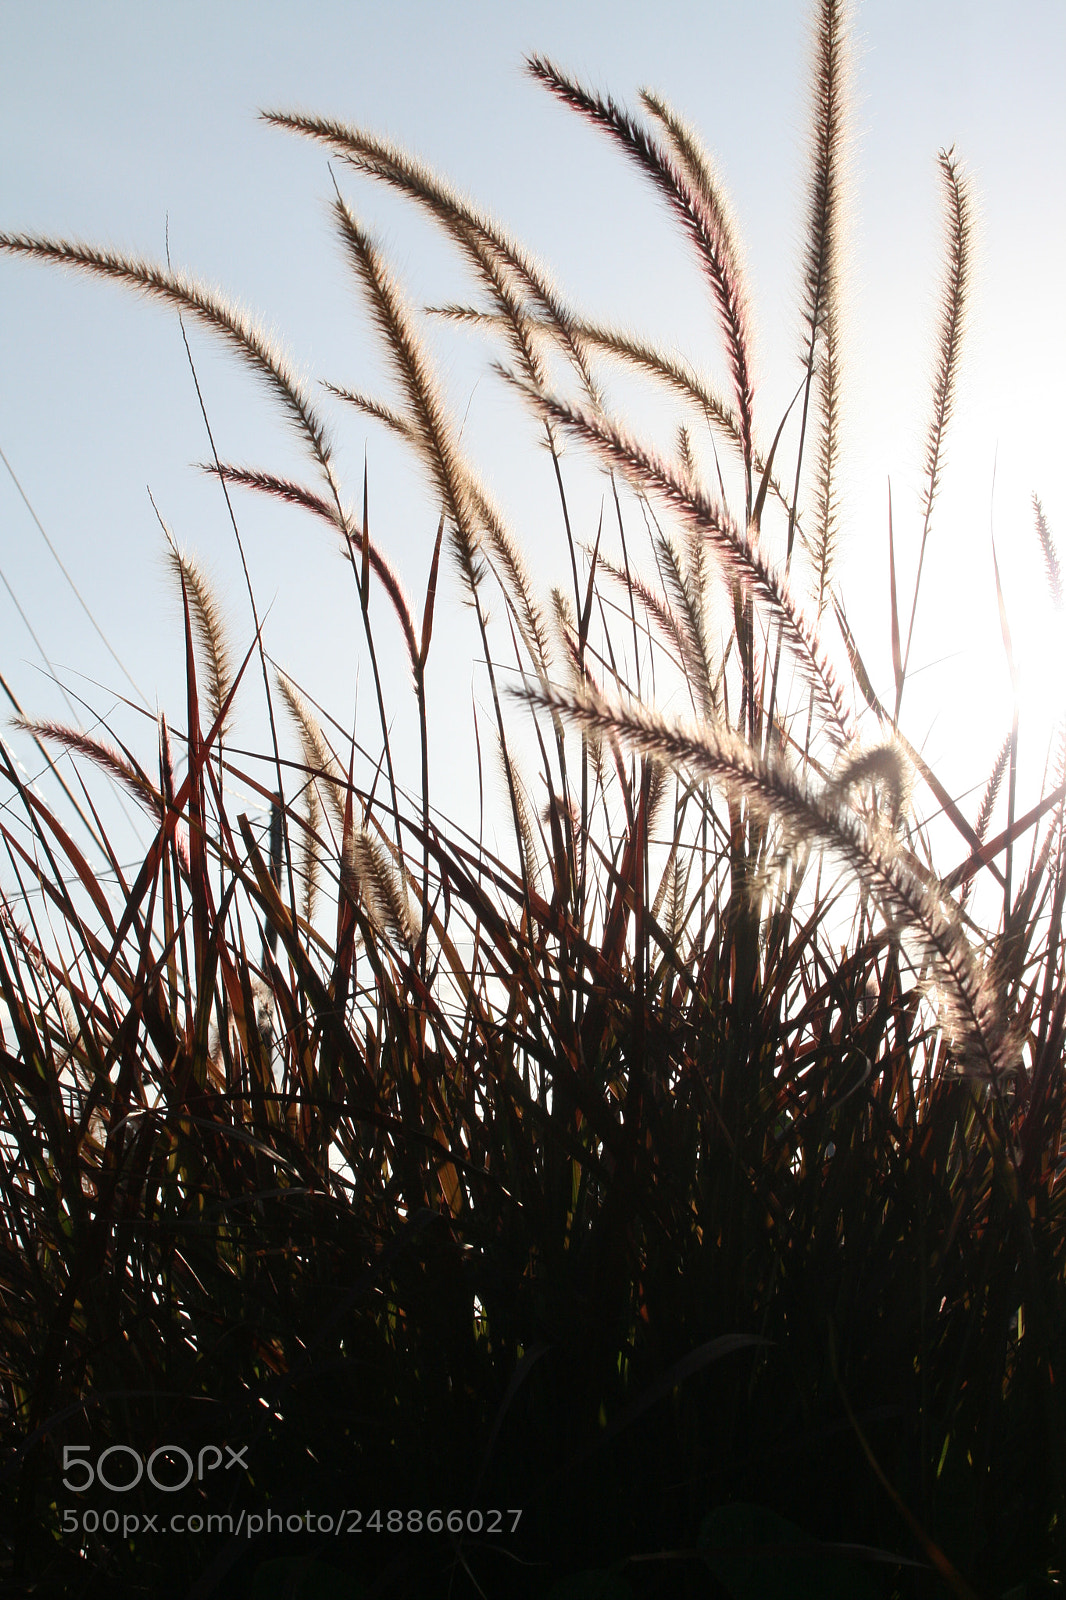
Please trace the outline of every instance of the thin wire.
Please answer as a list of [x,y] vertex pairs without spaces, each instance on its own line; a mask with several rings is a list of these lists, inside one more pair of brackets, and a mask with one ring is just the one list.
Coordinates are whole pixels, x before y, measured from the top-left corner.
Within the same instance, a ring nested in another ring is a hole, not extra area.
[[[36,734],[31,734],[33,739],[83,823],[96,843],[102,848],[103,843],[97,831],[67,784],[44,744]],[[0,687],[7,696],[18,715],[24,718],[25,714],[22,707],[4,677],[0,673]],[[33,784],[37,780],[30,780]]]
[[[151,712],[152,706],[119,657],[104,633],[54,546],[3,450],[0,447],[0,458],[43,539],[71,589],[100,639],[119,668],[146,708]],[[29,624],[22,609],[18,608],[29,629]],[[45,653],[33,634],[42,655]],[[10,587],[4,578],[5,585],[11,595]]]
[[22,606],[3,572],[0,568],[0,580],[3,584],[47,667],[53,681],[59,689],[72,716],[77,721],[78,715],[73,704],[63,688],[54,665],[51,661]]
[[[143,692],[132,678],[101,629],[48,536],[3,450],[0,447],[0,457],[42,537],[89,620],[114,660],[148,711],[152,713],[152,708]],[[75,722],[81,726],[81,717],[62,684],[55,666],[46,651],[4,572],[0,568],[0,579],[35,645]],[[100,835],[74,797],[40,739],[34,734],[34,740],[97,845],[103,847]],[[116,795],[117,804],[136,835],[140,840],[140,831],[120,795]],[[25,717],[25,713],[15,698],[7,682],[0,678],[0,684],[20,716]]]

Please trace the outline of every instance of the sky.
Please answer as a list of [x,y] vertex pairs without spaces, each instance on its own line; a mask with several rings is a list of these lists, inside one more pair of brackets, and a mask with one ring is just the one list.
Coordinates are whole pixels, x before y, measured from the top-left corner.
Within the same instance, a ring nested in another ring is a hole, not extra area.
[[[636,109],[639,88],[656,87],[697,126],[730,188],[755,303],[761,438],[768,442],[797,383],[809,12],[802,0],[537,3],[216,0],[212,5],[0,0],[0,229],[75,237],[159,259],[164,256],[241,301],[275,331],[306,375],[395,398],[396,393],[329,226],[330,171],[325,151],[262,124],[259,108],[301,108],[385,133],[429,160],[532,247],[581,311],[636,328],[722,372],[707,300],[670,220],[614,150],[523,73],[531,49]],[[1035,753],[1058,686],[1066,684],[1061,634],[1043,594],[1030,500],[1035,491],[1066,550],[1066,499],[1060,469],[1066,339],[1064,187],[1066,8],[1054,0],[869,0],[854,13],[842,586],[849,616],[882,694],[890,695],[886,486],[891,478],[901,596],[913,587],[942,241],[936,151],[953,144],[970,174],[977,206],[976,269],[960,399],[923,579],[904,728],[959,792],[980,787],[1012,714],[991,562],[994,534],[1015,648],[1027,679],[1022,744]],[[164,571],[157,513],[216,576],[240,654],[253,637],[233,535],[219,490],[195,468],[210,452],[176,317],[117,287],[3,257],[0,264],[0,671],[29,714],[71,720],[59,686],[87,727],[101,716],[152,761],[153,727],[121,703],[135,691],[184,722],[182,618]],[[296,512],[238,497],[236,505],[270,650],[340,721],[375,736],[353,584],[327,534]],[[549,466],[532,424],[489,372],[490,349],[467,330],[433,329],[432,346],[477,467],[508,510],[544,590],[564,573],[561,533],[544,497]],[[421,610],[438,515],[427,485],[381,429],[331,408],[348,494],[359,499],[366,456],[372,529]],[[309,478],[297,445],[251,375],[200,331],[189,334],[220,456]],[[441,759],[460,789],[471,780],[471,701],[486,699],[457,579],[442,584],[430,671],[430,712]],[[460,267],[423,221],[366,179],[334,168],[354,211],[371,226],[415,305],[470,296]],[[402,748],[413,749],[413,700],[395,639],[383,656]],[[578,538],[593,539],[601,489],[577,497]],[[261,732],[252,684],[244,737]],[[14,740],[30,771],[41,765],[28,745]]]

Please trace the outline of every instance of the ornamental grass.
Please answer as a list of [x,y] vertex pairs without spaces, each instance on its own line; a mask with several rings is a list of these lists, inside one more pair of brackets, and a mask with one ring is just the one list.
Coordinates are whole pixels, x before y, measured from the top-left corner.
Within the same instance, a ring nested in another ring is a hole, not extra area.
[[[578,313],[506,229],[400,147],[343,123],[270,110],[268,124],[317,143],[333,160],[332,225],[396,379],[390,404],[339,383],[313,390],[251,318],[183,272],[76,242],[4,233],[0,249],[113,280],[210,329],[281,403],[306,452],[306,479],[208,458],[239,539],[244,496],[280,498],[342,548],[369,683],[354,736],[276,662],[249,575],[250,629],[232,638],[199,561],[167,538],[183,620],[187,694],[140,746],[27,717],[21,726],[87,779],[78,807],[46,800],[2,744],[0,948],[0,1408],[5,1438],[2,1558],[13,1594],[514,1597],[518,1600],[977,1596],[1019,1600],[1056,1591],[1066,1510],[1063,1085],[1066,747],[1056,745],[1044,794],[1022,815],[1014,723],[977,808],[953,799],[904,732],[912,638],[955,396],[971,269],[971,199],[958,157],[940,153],[946,240],[916,585],[888,596],[894,682],[878,689],[843,613],[833,571],[848,519],[839,491],[842,412],[839,242],[846,148],[847,20],[841,0],[817,4],[797,394],[785,418],[765,415],[753,379],[748,288],[727,198],[695,131],[651,91],[629,112],[535,55],[528,71],[640,170],[696,258],[724,352],[722,389],[690,358]],[[558,507],[534,552],[476,472],[435,369],[432,340],[443,318],[488,342],[495,380],[520,396]],[[440,511],[423,591],[410,599],[372,530],[373,476],[343,484],[332,440],[352,410],[405,441]],[[437,688],[454,669],[433,640],[445,564],[457,575],[478,636],[480,810],[444,817],[434,802],[430,725]],[[435,222],[470,269],[470,302],[415,310],[357,212],[359,188],[373,179]],[[136,871],[125,870],[91,800],[92,782],[117,786],[143,809],[152,841]],[[674,432],[652,444],[610,408],[606,383],[620,371],[643,384]],[[259,696],[270,716],[265,750],[238,749],[228,727],[236,700]],[[587,526],[567,489],[576,462],[603,474],[603,516]],[[399,630],[409,681],[388,681],[378,646]],[[398,758],[396,719],[417,730],[413,771]],[[1037,538],[1057,579],[1054,539],[1037,504]]]

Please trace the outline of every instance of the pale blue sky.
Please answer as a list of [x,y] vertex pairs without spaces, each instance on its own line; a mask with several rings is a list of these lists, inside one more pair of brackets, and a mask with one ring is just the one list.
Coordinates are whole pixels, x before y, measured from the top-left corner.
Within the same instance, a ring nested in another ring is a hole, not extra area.
[[[0,0],[0,228],[62,233],[161,257],[168,214],[173,260],[235,294],[270,322],[313,376],[387,392],[381,361],[327,228],[329,177],[324,155],[256,122],[257,107],[303,107],[385,132],[417,150],[492,209],[552,266],[573,301],[717,359],[709,318],[681,241],[616,153],[522,74],[522,54],[533,48],[632,106],[645,83],[660,89],[695,123],[721,163],[746,246],[759,328],[765,438],[795,385],[807,7],[799,0],[528,5],[311,3],[119,4]],[[912,572],[939,253],[936,149],[954,142],[973,174],[980,205],[978,269],[964,391],[934,543],[914,661],[965,651],[928,677],[929,699],[911,706],[917,738],[963,685],[977,729],[944,714],[929,743],[937,756],[961,744],[975,783],[1009,713],[992,591],[989,534],[993,456],[998,452],[995,528],[1019,634],[1038,631],[1024,586],[1038,569],[1027,497],[1035,488],[1066,547],[1066,498],[1060,473],[1066,334],[1063,294],[1066,10],[1058,0],[870,0],[856,12],[851,451],[844,587],[886,690],[885,474],[892,473],[903,573]],[[175,318],[109,285],[78,280],[33,263],[0,259],[0,446],[121,659],[145,692],[183,719],[181,623],[165,588],[147,483],[176,535],[220,574],[238,642],[250,639],[231,537],[218,493],[190,468],[207,450]],[[355,598],[325,535],[301,517],[237,500],[260,601],[272,606],[267,645],[345,721],[351,720],[357,659]],[[84,692],[106,714],[126,686],[60,576],[4,469],[0,465],[0,565],[69,690],[81,671],[107,687]],[[451,333],[437,343],[452,397],[470,412],[468,440],[528,546],[562,552],[557,528],[542,547],[532,480],[545,477],[533,432],[486,374],[483,346]],[[356,418],[337,418],[353,498],[369,450],[372,520],[420,606],[436,519],[429,497],[394,448]],[[193,345],[222,455],[296,471],[296,448],[250,378],[198,334]],[[348,198],[375,227],[415,299],[442,300],[464,292],[455,262],[401,206],[353,175],[340,178]],[[65,714],[6,591],[0,590],[0,671],[39,715]],[[441,622],[434,682],[439,720],[477,687],[461,622]],[[150,731],[119,715],[117,724],[151,752]],[[440,601],[457,613],[454,583]]]

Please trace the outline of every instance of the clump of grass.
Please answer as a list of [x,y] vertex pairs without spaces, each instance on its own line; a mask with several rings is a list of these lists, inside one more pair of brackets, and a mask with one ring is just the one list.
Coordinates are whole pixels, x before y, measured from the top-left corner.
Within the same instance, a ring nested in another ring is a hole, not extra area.
[[[766,422],[754,390],[742,259],[720,182],[694,133],[659,94],[643,93],[644,120],[533,56],[529,71],[638,162],[695,250],[724,342],[733,394],[722,399],[691,363],[571,311],[533,257],[449,185],[389,143],[333,121],[268,114],[419,205],[461,249],[484,303],[442,309],[501,343],[500,378],[523,395],[548,449],[573,591],[536,595],[514,534],[466,458],[434,370],[425,327],[339,189],[333,219],[400,384],[398,409],[336,384],[331,393],[406,439],[438,496],[442,515],[421,607],[409,601],[371,531],[366,477],[360,518],[346,503],[319,406],[250,319],[178,272],[68,242],[0,234],[0,249],[120,280],[217,330],[282,400],[318,479],[310,485],[212,459],[222,486],[274,496],[326,522],[348,558],[376,686],[378,730],[357,743],[268,656],[261,627],[238,669],[201,566],[171,549],[185,623],[185,728],[160,719],[152,768],[107,740],[48,723],[30,730],[133,793],[152,821],[153,840],[132,882],[101,835],[118,890],[108,895],[71,832],[2,748],[6,890],[0,918],[2,1387],[11,1495],[4,1531],[13,1581],[46,1592],[485,1594],[1037,1594],[1062,1562],[1064,1437],[1055,1377],[1064,1353],[1062,1134],[1064,755],[1047,796],[1018,820],[990,837],[1009,738],[972,823],[909,746],[900,722],[918,588],[904,639],[893,580],[894,714],[879,699],[833,587],[833,552],[847,525],[837,486],[841,410],[836,268],[846,131],[846,14],[837,0],[817,7],[799,412]],[[439,559],[444,541],[476,617],[512,836],[501,848],[431,807],[428,726]],[[109,1509],[106,1487],[63,1499],[64,1455],[98,1462],[105,1449],[209,1451],[216,1442],[248,1447],[244,1479],[192,1481],[171,1503],[206,1530],[178,1541],[150,1531],[161,1495],[139,1478],[121,1502],[138,1525],[118,1542],[101,1522],[64,1541],[64,1507]],[[970,234],[964,175],[944,153],[949,245],[918,570],[927,540],[957,375]],[[380,587],[405,643],[422,760],[411,790],[396,769],[369,596]],[[599,363],[621,361],[679,406],[676,459],[636,438],[607,410]],[[261,760],[231,749],[226,724],[257,653],[269,708],[292,727]],[[559,443],[568,434],[609,477],[615,529],[575,527]],[[286,1518],[345,1508],[403,1514],[389,1538],[280,1533]],[[929,795],[959,832],[963,863],[947,873],[930,860],[923,820]],[[1005,885],[1000,923],[975,924],[969,896],[984,877]],[[693,442],[702,423],[724,450],[716,494]],[[687,724],[653,705],[647,684],[689,697]],[[263,1513],[256,1539],[207,1517]],[[234,790],[259,795],[266,823],[232,811]],[[1031,832],[1030,866],[1012,891],[1011,852]],[[1050,574],[1059,562],[1038,502],[1037,532]],[[503,596],[505,628],[490,626],[490,591]],[[510,697],[500,687],[512,662],[525,681]]]

